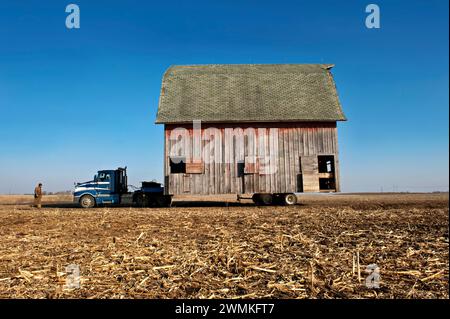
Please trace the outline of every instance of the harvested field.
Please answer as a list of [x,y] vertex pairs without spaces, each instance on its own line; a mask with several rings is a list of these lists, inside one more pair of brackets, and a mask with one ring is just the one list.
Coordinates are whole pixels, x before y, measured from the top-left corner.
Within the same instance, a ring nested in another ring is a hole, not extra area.
[[[300,195],[301,204],[293,207],[256,207],[249,201],[238,204],[232,196],[220,197],[213,202],[209,199],[178,197],[173,208],[148,208],[114,207],[86,210],[70,206],[70,198],[44,198],[47,202],[41,210],[30,208],[31,196],[0,196],[0,298],[448,298],[449,263],[448,244],[448,194],[334,194],[334,195]],[[379,290],[365,287],[366,266],[375,262],[380,267],[381,279]],[[71,263],[79,266],[81,278],[80,288],[66,289],[66,267]],[[358,279],[358,254],[361,274]]]

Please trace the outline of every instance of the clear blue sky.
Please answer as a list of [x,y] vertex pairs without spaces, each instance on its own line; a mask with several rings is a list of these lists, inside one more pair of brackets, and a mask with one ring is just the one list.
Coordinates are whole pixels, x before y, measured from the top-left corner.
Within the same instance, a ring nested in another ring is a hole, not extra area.
[[[449,143],[448,38],[448,0],[400,1],[243,1],[104,1],[82,0],[63,1],[35,0],[26,1],[2,0],[0,4],[0,193],[16,193],[31,192],[36,181],[42,181],[47,191],[71,189],[74,181],[89,180],[97,169],[107,169],[128,165],[131,183],[162,177],[163,127],[154,124],[162,75],[166,68],[173,64],[245,63],[332,63],[337,65],[333,70],[344,111],[349,120],[338,124],[343,191],[391,191],[395,185],[397,190],[426,191],[448,188]],[[65,27],[65,7],[70,3],[79,4],[81,12],[81,29],[71,31]],[[365,6],[370,3],[379,4],[381,11],[381,29],[366,29],[365,24]]]

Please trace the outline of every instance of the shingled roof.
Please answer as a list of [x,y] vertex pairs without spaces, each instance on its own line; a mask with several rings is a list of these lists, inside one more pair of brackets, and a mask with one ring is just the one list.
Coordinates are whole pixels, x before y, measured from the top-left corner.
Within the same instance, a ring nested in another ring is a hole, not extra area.
[[268,122],[291,121],[341,121],[346,120],[340,105],[336,89],[330,70],[334,65],[316,64],[269,64],[265,65],[218,65],[172,66],[165,72],[163,79],[156,123],[183,123],[199,120],[206,122]]

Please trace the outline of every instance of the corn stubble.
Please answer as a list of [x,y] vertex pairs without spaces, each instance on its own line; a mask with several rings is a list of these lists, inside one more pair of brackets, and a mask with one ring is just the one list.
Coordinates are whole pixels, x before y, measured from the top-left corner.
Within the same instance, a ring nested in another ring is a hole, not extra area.
[[[292,207],[257,207],[250,203],[238,204],[227,198],[215,205],[178,202],[171,208],[148,208],[114,207],[87,210],[56,204],[57,200],[47,198],[49,204],[40,210],[30,208],[26,203],[27,197],[16,199],[6,196],[0,197],[0,298],[448,298],[448,194],[368,195],[353,195],[305,196],[300,198],[303,204]],[[366,266],[374,263],[378,265],[381,275],[380,288],[371,290],[365,286]],[[67,268],[71,263],[80,267],[79,288],[67,288]]]

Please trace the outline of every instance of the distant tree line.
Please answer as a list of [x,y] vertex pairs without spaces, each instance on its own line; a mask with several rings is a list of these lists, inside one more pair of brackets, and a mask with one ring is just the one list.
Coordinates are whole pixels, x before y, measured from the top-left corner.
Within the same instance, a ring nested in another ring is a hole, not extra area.
[[63,191],[51,192],[45,191],[44,190],[43,195],[72,195],[73,193],[73,191],[69,190],[65,190],[67,191]]

